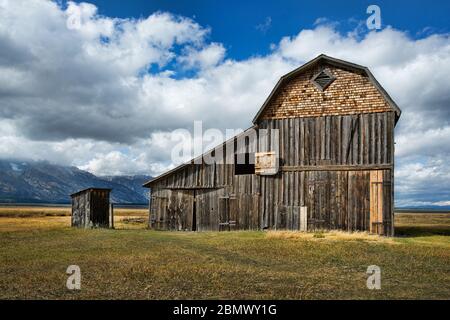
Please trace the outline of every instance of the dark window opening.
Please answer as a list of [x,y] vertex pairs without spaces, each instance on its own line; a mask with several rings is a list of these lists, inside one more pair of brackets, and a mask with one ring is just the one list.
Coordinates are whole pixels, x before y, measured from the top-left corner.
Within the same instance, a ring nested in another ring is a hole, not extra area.
[[336,79],[331,73],[326,70],[323,70],[320,72],[315,76],[314,76],[312,80],[315,85],[322,91],[323,91]]
[[197,231],[197,221],[196,204],[195,196],[194,194],[193,208],[192,225],[192,231]]
[[255,174],[255,162],[254,153],[244,153],[242,154],[235,154],[234,159],[235,176],[236,175],[242,175]]

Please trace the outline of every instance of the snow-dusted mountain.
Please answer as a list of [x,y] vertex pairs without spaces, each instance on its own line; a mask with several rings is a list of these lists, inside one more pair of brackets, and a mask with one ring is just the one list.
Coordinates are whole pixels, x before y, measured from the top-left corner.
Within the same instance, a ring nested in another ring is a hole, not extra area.
[[70,194],[82,189],[90,187],[100,187],[113,189],[111,200],[116,203],[127,204],[143,204],[148,202],[148,190],[141,185],[152,177],[143,175],[129,176],[117,176],[99,177],[75,167],[70,167],[52,164],[47,162],[35,161],[0,160],[0,202],[19,203],[66,203],[70,202]]

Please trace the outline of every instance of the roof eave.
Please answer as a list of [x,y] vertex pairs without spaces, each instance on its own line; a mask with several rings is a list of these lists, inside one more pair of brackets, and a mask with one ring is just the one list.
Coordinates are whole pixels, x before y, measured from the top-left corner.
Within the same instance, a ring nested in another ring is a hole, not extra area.
[[320,55],[307,63],[306,63],[294,70],[280,77],[280,78],[263,104],[251,122],[255,125],[257,121],[260,116],[265,109],[267,105],[278,90],[285,80],[290,78],[292,76],[312,65],[322,58],[327,56],[323,54]]
[[216,149],[220,146],[224,146],[229,143],[234,139],[244,134],[251,129],[255,128],[256,126],[257,125],[252,125],[252,126],[248,128],[242,132],[230,138],[213,148],[192,159],[187,162],[180,165],[150,180],[143,184],[143,187],[148,188],[150,188],[152,184],[169,175],[191,164],[193,164],[197,162],[195,161],[202,159],[205,155],[210,153]]
[[110,188],[103,188],[89,187],[91,188],[86,188],[78,191],[74,193],[70,194],[70,197],[72,197],[85,192],[92,190],[96,190],[107,191],[111,192],[113,190]]
[[390,96],[387,92],[373,75],[369,69],[370,68],[365,67],[365,70],[371,82],[372,82],[382,95],[383,97],[388,103],[394,111],[396,115],[396,124],[400,117],[402,112],[400,108]]

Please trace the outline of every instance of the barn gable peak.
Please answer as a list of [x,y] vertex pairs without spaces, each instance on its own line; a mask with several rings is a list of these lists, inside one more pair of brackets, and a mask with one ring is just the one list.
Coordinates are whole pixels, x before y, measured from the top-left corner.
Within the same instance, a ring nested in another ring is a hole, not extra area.
[[[316,103],[322,108],[327,105],[326,99],[333,95],[331,88],[336,85],[335,91],[338,86],[346,86],[345,80],[337,81],[339,77],[334,73],[345,70],[349,74],[356,74],[361,76],[356,81],[363,79],[366,84],[366,89],[370,85],[370,92],[366,95],[371,96],[376,95],[378,99],[377,103],[383,107],[375,110],[389,111],[391,110],[395,112],[397,121],[401,115],[401,110],[375,78],[367,67],[331,57],[322,54],[280,78],[276,85],[254,118],[252,123],[256,124],[273,110],[267,110],[277,108],[283,104],[276,100],[280,95],[287,94],[285,89],[292,80],[302,76],[307,78],[308,81],[305,80],[304,85],[308,84],[316,90],[312,93],[317,96],[318,92],[327,95],[320,98],[324,100]],[[303,94],[301,93],[296,96],[291,96],[286,99],[290,101],[290,108],[287,108],[281,112],[272,112],[271,116],[280,118],[289,117],[294,117],[290,114],[298,113],[300,105],[307,103],[304,99],[305,95],[308,99],[312,94]],[[316,106],[310,116],[316,116],[321,115]],[[337,108],[339,112],[346,113],[345,106],[342,109],[340,105]],[[369,106],[363,112],[370,112],[373,108]],[[355,113],[355,106],[352,106],[353,110],[346,110],[350,113]],[[363,90],[359,92],[363,97],[367,94]],[[356,104],[348,99],[346,103],[355,105]],[[342,95],[346,97],[347,93]],[[294,113],[292,109],[296,109]]]

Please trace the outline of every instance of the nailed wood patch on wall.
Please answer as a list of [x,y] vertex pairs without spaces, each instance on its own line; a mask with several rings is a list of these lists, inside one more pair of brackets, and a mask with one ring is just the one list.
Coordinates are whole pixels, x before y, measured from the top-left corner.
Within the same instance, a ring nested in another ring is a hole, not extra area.
[[259,152],[255,153],[255,174],[264,175],[274,175],[278,173],[279,167],[279,159],[277,154],[274,150],[270,152]]

